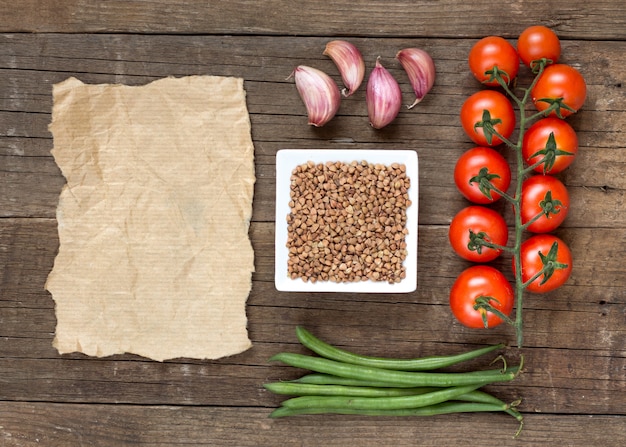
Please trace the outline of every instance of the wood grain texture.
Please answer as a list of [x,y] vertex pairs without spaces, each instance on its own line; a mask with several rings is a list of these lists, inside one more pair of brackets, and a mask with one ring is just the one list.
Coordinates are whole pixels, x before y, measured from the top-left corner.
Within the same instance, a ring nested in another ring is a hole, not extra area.
[[[438,447],[442,445],[462,445],[467,442],[467,434],[475,431],[491,434],[479,443],[484,447],[495,447],[505,445],[552,445],[556,438],[560,444],[572,447],[584,447],[592,445],[617,447],[626,434],[626,429],[615,416],[590,416],[578,415],[569,417],[535,414],[528,415],[524,430],[524,440],[512,440],[512,434],[517,428],[516,422],[508,416],[491,414],[439,416],[431,418],[380,418],[376,419],[350,416],[320,416],[295,418],[289,421],[267,419],[267,409],[248,407],[133,406],[126,405],[110,406],[25,403],[0,403],[0,419],[5,424],[0,439],[5,446],[11,447],[84,445],[88,442],[94,446],[125,445],[159,447],[170,447],[194,445],[212,445],[242,447],[274,446],[281,443],[306,447],[356,445],[366,447],[378,447],[389,440],[397,447],[411,446]],[[549,433],[539,427],[551,427]]]
[[544,1],[540,0],[526,0],[522,2],[501,2],[496,5],[487,0],[464,1],[450,0],[411,2],[376,0],[336,0],[331,3],[323,0],[303,1],[265,0],[261,2],[253,0],[220,1],[186,0],[157,0],[143,1],[111,0],[104,2],[95,2],[88,0],[24,0],[17,2],[2,0],[0,4],[5,12],[0,20],[0,29],[8,31],[29,32],[62,32],[85,33],[113,32],[175,34],[219,34],[361,36],[452,37],[480,37],[492,33],[515,37],[526,27],[540,22],[555,28],[565,38],[608,39],[620,40],[626,36],[626,14],[620,3],[610,0],[571,1],[567,0]]
[[[547,296],[525,297],[525,372],[512,383],[489,388],[506,402],[521,398],[526,421],[521,441],[524,445],[621,446],[626,436],[626,267],[622,261],[626,248],[626,78],[626,13],[618,1],[507,1],[495,9],[488,1],[402,1],[266,2],[143,1],[27,0],[12,3],[0,0],[0,108],[0,446],[136,445],[297,446],[463,445],[469,437],[479,446],[514,445],[515,420],[503,415],[457,415],[423,419],[321,416],[271,420],[266,416],[282,400],[263,389],[264,382],[298,377],[303,372],[266,361],[279,351],[306,352],[297,342],[293,328],[300,324],[331,343],[363,354],[405,357],[458,352],[472,347],[514,339],[512,330],[504,326],[488,331],[468,330],[454,321],[448,308],[447,293],[457,274],[469,264],[456,258],[447,241],[447,227],[455,212],[467,205],[453,186],[452,171],[458,154],[471,147],[458,122],[458,111],[464,99],[480,87],[466,69],[467,52],[476,39],[492,32],[512,39],[529,24],[546,23],[563,38],[563,62],[573,64],[587,79],[589,91],[585,108],[568,120],[580,136],[580,156],[561,177],[572,196],[570,215],[558,232],[575,254],[575,268],[568,284]],[[128,354],[99,359],[77,354],[59,356],[52,346],[56,322],[52,297],[43,288],[58,248],[56,205],[64,180],[50,153],[52,142],[49,130],[53,85],[73,75],[85,82],[139,85],[164,77],[206,74],[243,77],[251,119],[257,178],[250,235],[254,247],[256,269],[247,308],[252,348],[243,354],[214,361],[180,359],[159,363]],[[414,149],[420,157],[418,290],[407,294],[278,293],[274,287],[275,155],[281,148],[323,148],[360,149]],[[338,116],[321,130],[307,126],[304,107],[288,75],[299,63],[319,67],[341,82],[333,63],[322,54],[326,41],[346,35],[361,49],[370,68],[378,55],[401,85],[406,104],[412,102],[411,86],[393,55],[402,47],[419,46],[430,52],[437,65],[437,83],[418,108],[402,110],[396,122],[379,132],[367,124],[364,88],[342,103]],[[509,256],[493,262],[512,280]],[[528,84],[531,74],[522,69],[519,85]],[[508,207],[499,203],[496,207],[512,223]],[[514,360],[521,354],[511,347],[505,351]],[[486,367],[485,361],[475,360],[471,366]]]

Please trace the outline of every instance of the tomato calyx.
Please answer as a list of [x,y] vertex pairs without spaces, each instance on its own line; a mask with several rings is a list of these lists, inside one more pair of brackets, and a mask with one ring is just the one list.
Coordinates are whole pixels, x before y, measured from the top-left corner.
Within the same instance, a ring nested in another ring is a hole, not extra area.
[[557,199],[553,199],[551,190],[548,190],[545,195],[543,199],[538,203],[542,211],[525,223],[523,224],[522,228],[526,229],[532,224],[542,217],[544,216],[548,219],[551,215],[555,215],[561,212],[563,205],[561,201]]
[[539,58],[541,59],[534,60],[530,62],[530,67],[531,71],[533,74],[537,74],[541,71],[548,65],[550,65],[556,62],[551,59],[547,58]]
[[475,251],[479,254],[482,254],[482,248],[485,244],[487,242],[486,238],[487,234],[484,232],[475,233],[471,228],[469,231],[469,241],[467,245],[469,251]]
[[565,110],[571,113],[575,113],[577,110],[571,107],[565,103],[563,97],[558,97],[556,98],[541,98],[536,100],[536,102],[544,102],[549,105],[541,114],[547,117],[553,110],[558,118],[564,119],[568,114],[563,114],[562,110]]
[[470,184],[477,183],[479,189],[481,193],[485,195],[489,200],[493,200],[492,194],[492,190],[496,190],[498,194],[502,195],[502,191],[497,191],[497,188],[493,185],[492,180],[501,178],[499,174],[490,173],[487,167],[482,167],[476,176],[472,177],[469,181]]
[[493,249],[498,250],[509,250],[509,247],[496,244],[492,242],[488,239],[489,235],[485,232],[482,231],[477,233],[470,229],[469,232],[469,241],[467,245],[468,250],[472,251],[476,251],[478,254],[482,254],[482,248],[484,247]]
[[496,125],[502,123],[502,120],[499,118],[492,118],[490,113],[488,109],[483,110],[482,120],[474,124],[474,131],[478,128],[482,128],[486,140],[489,145],[491,145],[493,141],[493,137],[497,136],[504,141],[504,137],[500,136],[495,128]]
[[511,76],[507,72],[503,70],[499,69],[497,65],[495,65],[490,69],[483,73],[489,77],[481,83],[488,85],[493,85],[494,82],[497,82],[499,85],[504,86],[510,84],[512,80]]
[[552,191],[547,191],[547,192],[543,200],[539,204],[543,211],[543,215],[548,217],[552,214],[558,214],[561,210],[563,204],[560,200],[552,198]]
[[527,171],[531,172],[535,168],[543,164],[543,173],[545,174],[553,168],[558,156],[574,156],[574,153],[559,149],[558,149],[554,132],[550,132],[546,144],[545,148],[538,151],[531,155],[529,158],[542,157],[538,162],[528,167]]
[[495,315],[503,321],[511,324],[514,322],[510,318],[498,309],[491,304],[492,302],[500,304],[500,301],[494,297],[481,295],[476,298],[474,302],[473,309],[480,313],[485,328],[489,328],[488,319],[488,313],[491,313]]
[[547,255],[544,255],[541,251],[537,252],[542,263],[543,267],[540,271],[525,282],[523,286],[526,287],[540,277],[543,276],[542,280],[540,281],[539,285],[544,285],[553,275],[556,270],[568,268],[568,264],[562,263],[557,260],[559,244],[555,241],[552,245]]

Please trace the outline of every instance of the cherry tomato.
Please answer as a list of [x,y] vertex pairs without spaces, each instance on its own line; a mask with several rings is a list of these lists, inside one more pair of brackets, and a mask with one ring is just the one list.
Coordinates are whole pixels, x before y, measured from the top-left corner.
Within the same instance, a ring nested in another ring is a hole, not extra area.
[[499,92],[492,90],[481,90],[468,97],[462,106],[460,115],[462,127],[472,141],[481,146],[496,146],[503,142],[499,137],[495,135],[489,140],[483,129],[485,119],[493,124],[493,127],[499,134],[508,139],[512,134],[515,128],[516,121],[513,106],[506,96]]
[[458,190],[464,197],[474,203],[483,204],[489,204],[501,198],[500,194],[488,188],[485,183],[495,186],[499,191],[506,192],[510,185],[511,177],[511,172],[509,164],[501,154],[492,148],[486,147],[474,147],[461,155],[456,163],[454,171],[454,179]]
[[[457,278],[450,291],[450,307],[457,320],[466,327],[473,328],[495,327],[504,322],[498,315],[481,308],[475,309],[474,306],[482,301],[487,303],[508,317],[513,309],[514,301],[514,291],[511,285],[500,271],[491,266],[475,265],[464,270]],[[486,327],[482,317],[486,318]]]
[[555,32],[547,27],[538,25],[528,27],[520,34],[517,44],[517,51],[522,62],[528,67],[533,68],[532,62],[542,59],[546,59],[551,63],[556,63],[560,57],[561,51],[560,41]]
[[[533,235],[521,244],[521,267],[522,275],[521,279],[524,284],[543,270],[545,265],[546,270],[527,286],[527,290],[534,293],[543,293],[551,291],[563,285],[570,278],[572,267],[572,255],[568,246],[559,238],[550,234]],[[513,272],[516,274],[515,264],[513,262]]]
[[483,206],[469,206],[458,212],[452,220],[449,229],[449,241],[454,251],[464,259],[475,262],[488,262],[494,260],[502,253],[502,249],[482,245],[481,241],[501,246],[505,246],[508,240],[508,229],[505,220],[498,212]]
[[[566,64],[555,64],[546,67],[534,86],[531,91],[531,97],[535,106],[538,111],[543,111],[549,107],[551,102],[561,101],[561,104],[572,109],[572,111],[564,107],[560,107],[559,110],[561,117],[566,117],[579,110],[584,104],[586,97],[586,84],[584,79],[578,70]],[[549,115],[557,115],[556,111],[552,110]]]
[[547,174],[553,174],[558,173],[564,170],[573,162],[578,151],[578,138],[576,132],[568,123],[561,119],[554,117],[547,117],[536,122],[526,131],[523,140],[522,151],[524,159],[529,166],[533,165],[543,160],[542,164],[535,167],[535,171]]
[[488,36],[478,41],[471,49],[469,53],[469,67],[472,73],[477,80],[487,86],[499,86],[498,82],[493,76],[493,69],[495,65],[501,73],[502,79],[508,84],[517,76],[519,68],[520,62],[518,54],[513,45],[503,38],[498,36]]
[[558,227],[566,219],[570,203],[569,195],[567,189],[563,183],[555,177],[547,175],[535,175],[525,180],[522,185],[521,202],[521,215],[522,223],[525,224],[539,214],[544,214],[528,225],[527,230],[536,233],[544,233],[552,231]]

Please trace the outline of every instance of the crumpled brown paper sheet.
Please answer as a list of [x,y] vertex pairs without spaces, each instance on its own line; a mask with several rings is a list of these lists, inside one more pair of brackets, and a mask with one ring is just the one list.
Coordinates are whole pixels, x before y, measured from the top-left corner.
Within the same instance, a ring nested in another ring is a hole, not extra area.
[[79,352],[98,357],[128,352],[160,361],[179,357],[213,359],[239,353],[252,346],[247,333],[246,304],[254,268],[253,250],[248,235],[254,183],[254,153],[242,79],[210,76],[192,76],[181,78],[164,78],[143,86],[87,85],[73,77],[54,86],[51,130],[54,140],[53,155],[68,183],[61,192],[57,213],[60,247],[46,285],[56,304],[57,328],[53,344],[60,353]]

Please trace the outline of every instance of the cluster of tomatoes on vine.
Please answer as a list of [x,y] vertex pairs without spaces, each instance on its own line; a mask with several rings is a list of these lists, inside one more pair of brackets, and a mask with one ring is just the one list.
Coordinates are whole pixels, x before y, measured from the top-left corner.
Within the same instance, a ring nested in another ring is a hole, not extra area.
[[[455,167],[454,178],[457,188],[472,205],[461,210],[452,220],[449,231],[450,244],[456,253],[464,259],[477,263],[460,274],[451,289],[450,306],[457,319],[468,327],[493,327],[505,321],[515,324],[509,317],[522,290],[538,293],[548,292],[561,286],[569,278],[572,266],[571,252],[563,240],[551,233],[560,226],[568,214],[570,199],[567,189],[557,176],[575,160],[578,149],[578,137],[566,118],[583,106],[586,95],[586,84],[580,73],[572,66],[558,62],[561,52],[561,42],[552,30],[543,26],[531,26],[519,35],[516,47],[504,38],[497,36],[484,37],[472,47],[469,54],[469,66],[473,76],[485,86],[465,100],[460,113],[461,124],[466,134],[477,146],[462,153]],[[507,225],[503,216],[489,205],[499,200],[509,201],[515,216],[515,241],[510,245]],[[512,253],[515,288],[498,269],[487,264],[505,252]],[[518,71],[524,66],[533,72],[534,79],[528,88],[517,88]],[[501,152],[507,148],[514,150],[517,169],[513,188],[511,167]],[[534,110],[527,116],[526,103],[534,105]],[[520,129],[515,142],[511,140],[517,125]],[[520,110],[520,117],[517,123],[514,105]]]

